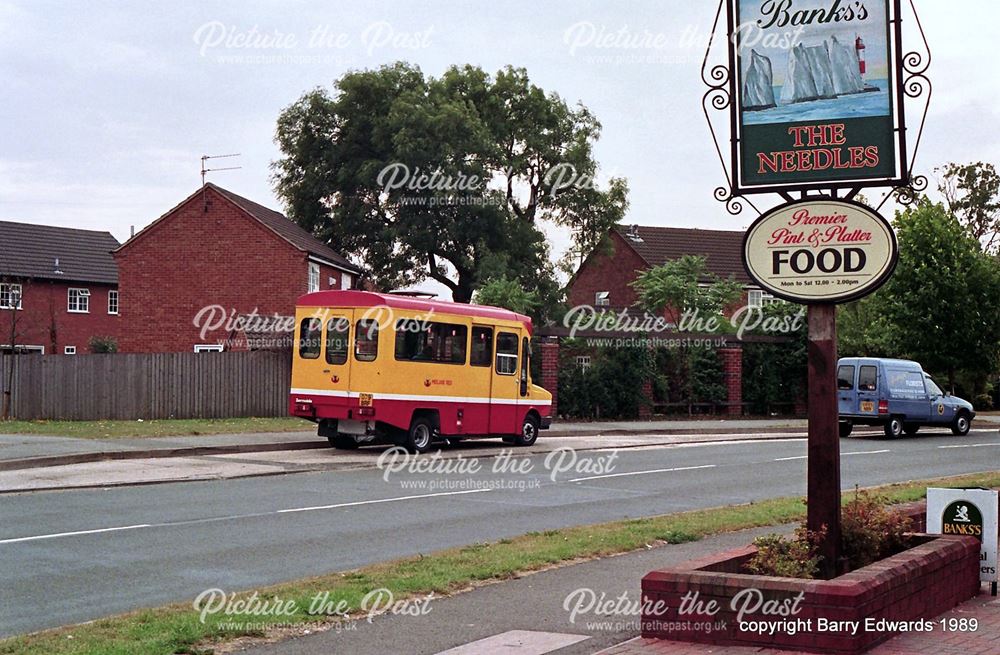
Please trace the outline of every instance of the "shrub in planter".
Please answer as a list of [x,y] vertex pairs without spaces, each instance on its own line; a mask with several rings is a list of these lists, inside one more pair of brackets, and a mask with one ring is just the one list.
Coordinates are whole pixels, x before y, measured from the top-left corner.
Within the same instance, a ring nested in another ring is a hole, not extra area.
[[904,534],[912,529],[912,520],[888,507],[888,499],[882,496],[874,495],[869,492],[856,490],[855,498],[843,507],[841,521],[843,556],[847,558],[849,569],[854,570],[895,554],[907,548]]
[[[841,516],[842,554],[847,561],[848,570],[853,571],[903,551],[909,546],[904,535],[912,529],[912,520],[888,507],[888,498],[857,490],[854,498],[843,507]],[[823,533],[809,532],[804,526],[800,526],[792,539],[773,534],[757,538],[754,543],[758,551],[746,565],[747,571],[759,575],[816,579],[821,558],[816,550]]]
[[758,550],[747,563],[746,568],[750,573],[767,576],[815,579],[819,570],[819,565],[822,557],[816,552],[822,533],[809,532],[803,525],[796,529],[794,538],[785,538],[775,533],[756,538],[753,544]]

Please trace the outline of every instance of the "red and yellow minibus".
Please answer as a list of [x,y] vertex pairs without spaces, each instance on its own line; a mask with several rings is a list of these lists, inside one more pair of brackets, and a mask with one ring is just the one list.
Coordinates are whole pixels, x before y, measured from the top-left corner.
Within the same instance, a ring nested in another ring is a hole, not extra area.
[[319,435],[327,437],[335,447],[347,449],[370,443],[398,443],[415,452],[425,452],[437,441],[499,436],[511,444],[533,445],[540,431],[551,424],[551,394],[530,381],[531,318],[500,308],[426,300],[406,296],[347,290],[314,292],[302,296],[297,303],[290,402],[290,413],[317,422]]

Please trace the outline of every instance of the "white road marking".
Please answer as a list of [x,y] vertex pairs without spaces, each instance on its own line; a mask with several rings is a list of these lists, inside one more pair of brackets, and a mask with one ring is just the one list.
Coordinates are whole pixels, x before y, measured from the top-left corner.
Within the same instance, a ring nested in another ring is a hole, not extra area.
[[568,480],[571,483],[591,480],[632,476],[659,473],[706,469],[718,467],[716,464],[708,465],[649,470],[601,475],[577,478]]
[[968,444],[958,445],[952,445],[938,446],[939,449],[969,448],[984,447],[996,446],[1000,446],[1000,441],[995,443]]
[[589,639],[588,635],[519,630],[513,630],[472,642],[440,652],[436,655],[480,655],[484,653],[510,653],[514,655],[543,655]]
[[[890,450],[886,449],[885,450],[867,451],[858,451],[841,453],[841,456],[876,454],[891,452]],[[784,461],[802,460],[808,458],[807,454],[802,456],[798,456],[779,458],[772,460],[777,462]]]
[[48,534],[0,540],[0,545],[66,537],[130,530],[143,528],[172,527],[260,517],[281,514],[333,509],[356,506],[368,505],[436,497],[460,495],[493,491],[493,488],[478,489],[435,493],[419,495],[357,501],[321,506],[294,508],[251,514],[204,518],[152,524],[146,524]]
[[151,524],[139,524],[135,525],[115,527],[99,529],[86,530],[33,536],[7,539],[0,540],[0,544],[4,544],[25,542],[72,536],[76,536],[112,532],[130,530],[151,527]]
[[278,514],[325,510],[356,506],[386,503],[417,499],[467,494],[488,492],[494,489],[485,488],[483,489],[478,489],[449,492],[443,492],[412,496],[395,497],[393,498],[358,501],[320,506],[307,507],[278,510],[274,513]]

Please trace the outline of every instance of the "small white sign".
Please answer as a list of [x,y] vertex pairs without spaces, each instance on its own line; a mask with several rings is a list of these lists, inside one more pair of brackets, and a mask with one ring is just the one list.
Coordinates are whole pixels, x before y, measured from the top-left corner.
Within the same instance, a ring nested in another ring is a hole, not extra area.
[[982,543],[980,562],[980,581],[985,582],[996,583],[998,579],[998,492],[978,489],[955,489],[927,488],[927,532],[933,534],[947,534],[977,536]]

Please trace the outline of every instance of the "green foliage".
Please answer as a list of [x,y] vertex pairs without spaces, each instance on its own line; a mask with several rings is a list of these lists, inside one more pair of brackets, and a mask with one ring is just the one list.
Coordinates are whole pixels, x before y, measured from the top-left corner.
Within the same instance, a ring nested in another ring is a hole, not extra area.
[[116,353],[118,350],[117,342],[114,337],[106,336],[108,337],[94,336],[89,341],[89,346],[90,352],[95,354],[106,353]]
[[[807,333],[806,322],[802,320],[798,330],[783,335],[788,337],[788,341],[779,343],[753,342],[743,344],[743,401],[750,403],[750,413],[760,415],[765,414],[776,405],[785,410],[793,409],[794,403],[807,396]],[[802,311],[802,306],[790,303],[778,303],[761,308],[766,318],[785,319]],[[763,334],[759,329],[750,334]]]
[[716,316],[727,307],[737,302],[742,295],[742,286],[732,278],[724,280],[707,271],[705,256],[685,255],[679,258],[641,272],[631,285],[637,292],[640,304],[649,311],[658,314],[665,313],[675,324],[679,324],[684,311],[697,311],[700,317]]
[[517,280],[512,280],[503,276],[486,283],[477,290],[474,299],[477,304],[499,307],[530,316],[540,304],[538,291],[526,291]]
[[819,566],[822,558],[818,553],[818,545],[824,534],[811,532],[801,525],[796,531],[794,538],[786,538],[776,534],[765,535],[755,539],[753,543],[757,548],[757,552],[746,564],[747,570],[754,574],[768,576],[807,579],[815,579],[819,571]]
[[717,351],[711,347],[660,348],[655,351],[656,375],[653,381],[654,400],[672,403],[692,403],[715,402],[721,403],[727,401],[727,393],[721,361]]
[[[379,287],[392,288],[431,278],[450,288],[456,301],[469,302],[478,286],[502,273],[546,297],[557,290],[546,241],[537,223],[545,220],[570,229],[578,249],[590,246],[622,217],[628,202],[625,181],[612,178],[604,191],[591,182],[598,172],[592,149],[600,134],[600,124],[584,105],[574,106],[530,83],[525,70],[507,67],[492,76],[475,66],[450,67],[440,78],[427,77],[416,67],[402,62],[380,68],[347,73],[336,82],[334,94],[321,89],[311,90],[279,115],[276,139],[283,156],[273,165],[275,187],[294,219],[306,229],[361,259]],[[395,175],[399,186],[387,183]]]
[[[567,417],[593,419],[638,418],[640,406],[647,402],[643,392],[644,381],[652,379],[655,371],[653,356],[649,349],[643,346],[617,348],[603,347],[592,350],[568,340],[563,343],[558,383],[559,413]],[[585,354],[591,356],[591,365],[586,370],[575,361],[576,355]]]
[[983,253],[979,244],[942,205],[923,200],[915,207],[896,214],[895,222],[900,248],[900,258],[894,275],[882,289],[841,314],[841,353],[847,355],[887,355],[917,360],[930,372],[943,374],[952,389],[961,373],[974,379],[977,392],[983,392],[988,376],[1000,368],[1000,260]]
[[841,521],[843,556],[847,558],[851,570],[857,569],[900,552],[906,548],[905,533],[912,529],[911,520],[902,514],[887,507],[888,498],[865,491],[856,490],[854,498],[842,507]]

